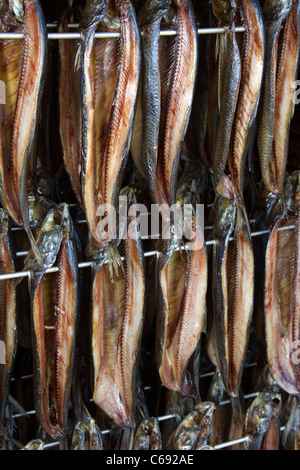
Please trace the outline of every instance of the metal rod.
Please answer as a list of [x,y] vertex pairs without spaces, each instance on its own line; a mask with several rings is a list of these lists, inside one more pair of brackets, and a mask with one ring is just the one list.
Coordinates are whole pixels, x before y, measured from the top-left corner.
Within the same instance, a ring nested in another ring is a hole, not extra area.
[[230,441],[219,444],[218,444],[212,447],[216,450],[219,450],[228,447],[246,442],[248,440],[248,436],[246,436],[244,437]]
[[[30,271],[21,271],[23,272],[18,272],[7,274],[0,274],[0,281],[25,278],[30,276]],[[270,230],[264,230],[262,231],[252,232],[250,237],[256,237],[268,234],[270,233]],[[87,261],[78,264],[79,269],[90,268],[94,263]],[[155,256],[159,253],[155,250],[149,251],[144,253],[144,258]],[[280,227],[277,231],[282,231],[294,229],[296,227],[293,225],[288,225],[290,226]],[[54,273],[59,271],[58,267],[53,267],[46,270],[45,273]],[[208,246],[214,245],[217,242],[214,240],[209,240],[204,243]],[[18,252],[17,257],[27,256],[27,252]],[[120,258],[123,260],[126,258],[122,257]],[[233,240],[233,237],[228,240]],[[182,246],[181,248],[183,251],[184,249]]]
[[[75,40],[81,39],[81,34],[78,32],[68,32],[64,33],[55,32],[51,33],[48,33],[48,40],[58,40],[62,39]],[[197,31],[198,35],[220,34],[225,32],[225,28],[199,28]],[[95,34],[95,39],[104,39],[117,38],[121,35],[119,32],[100,32]],[[0,39],[9,39],[13,40],[18,39],[23,39],[24,35],[23,33],[0,33]],[[177,34],[176,31],[170,30],[160,31],[160,36],[174,36]],[[244,27],[236,27],[235,30],[238,33],[246,31]],[[73,25],[73,27],[77,27],[77,25]],[[54,27],[54,24],[49,26]],[[71,27],[71,25],[68,26]]]

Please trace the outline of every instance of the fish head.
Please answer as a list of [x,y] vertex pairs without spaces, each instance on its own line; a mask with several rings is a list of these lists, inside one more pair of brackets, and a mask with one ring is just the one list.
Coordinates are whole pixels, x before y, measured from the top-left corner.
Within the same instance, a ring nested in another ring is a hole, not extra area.
[[[62,207],[58,207],[51,209],[47,214],[42,224],[37,237],[36,244],[37,242],[37,247],[41,256],[43,269],[47,269],[53,266],[57,257],[60,248],[63,235],[63,224],[62,226],[63,216]],[[31,270],[39,270],[40,266],[31,248],[25,260],[25,268]]]
[[114,1],[108,1],[107,7],[106,9],[106,13],[103,19],[103,23],[109,28],[112,30],[114,30],[118,31],[120,28],[120,20],[115,3]]
[[195,405],[195,410],[199,411],[202,415],[200,415],[201,420],[199,432],[198,441],[195,448],[198,449],[198,446],[202,446],[209,436],[211,432],[214,417],[216,409],[216,404],[212,402],[208,401],[204,401],[199,403]]
[[39,195],[35,195],[31,193],[28,197],[28,203],[29,221],[30,227],[34,229],[36,228],[40,228],[49,210],[54,207],[54,203],[44,197]]
[[[158,419],[151,417],[149,418],[145,418],[142,422],[137,432],[136,438],[137,436],[136,446],[140,445],[145,446],[143,445],[147,444],[149,450],[150,446],[153,451],[154,447],[158,449],[160,445],[161,441],[161,436]],[[147,447],[139,447],[141,450]]]
[[245,430],[247,435],[257,436],[263,434],[267,431],[273,414],[273,410],[281,401],[280,394],[266,392],[262,392],[255,398],[250,406],[247,411],[245,421]]
[[263,14],[266,20],[271,20],[271,21],[283,19],[286,17],[290,10],[292,5],[292,0],[266,0],[263,9]]
[[148,431],[143,427],[139,429],[138,430],[135,437],[134,444],[134,449],[137,450],[150,450],[150,435]]
[[198,434],[198,433],[194,426],[181,426],[176,437],[176,440],[174,444],[174,449],[179,450],[190,450],[192,449]]
[[212,402],[208,401],[203,401],[205,402],[201,402],[195,405],[195,409],[201,412],[203,415],[204,416],[212,417],[214,414],[216,410],[216,404]]
[[57,210],[57,211],[61,213],[61,225],[65,232],[71,233],[73,229],[73,225],[72,218],[70,213],[69,206],[67,203],[62,203],[58,205]]
[[107,252],[106,245],[100,245],[93,239],[95,238],[91,238],[88,243],[85,250],[85,254],[87,259],[98,263],[106,261],[107,257]]
[[79,421],[75,426],[73,433],[72,438],[71,450],[103,450],[103,444],[101,434],[99,429],[94,420],[91,418],[84,417],[83,422]]
[[191,450],[194,446],[197,441],[198,436],[201,428],[203,424],[203,410],[195,408],[192,412],[187,415],[181,422],[173,434],[170,439],[172,443],[173,448],[177,450]]
[[22,450],[31,450],[35,451],[40,450],[44,450],[45,443],[42,440],[38,439],[34,439],[27,443]]
[[213,12],[217,19],[223,24],[232,23],[233,20],[236,14],[238,6],[237,5],[237,1],[235,0],[212,0],[212,6]]

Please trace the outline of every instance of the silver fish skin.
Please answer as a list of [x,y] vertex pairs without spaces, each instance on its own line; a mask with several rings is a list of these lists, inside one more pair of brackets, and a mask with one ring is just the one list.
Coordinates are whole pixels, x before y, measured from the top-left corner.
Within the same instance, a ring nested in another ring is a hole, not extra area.
[[166,446],[167,450],[195,450],[199,447],[206,445],[211,429],[213,416],[216,408],[216,406],[209,402],[203,402],[195,405],[194,410],[185,417],[171,436]]
[[241,448],[244,450],[259,450],[264,436],[269,428],[273,412],[273,408],[282,400],[280,395],[267,392],[262,392],[253,400],[246,413],[244,431],[244,436],[248,438],[245,443],[243,443]]
[[[160,83],[159,60],[159,53],[158,53],[161,22],[170,5],[170,0],[159,1],[155,0],[148,0],[144,4],[138,18],[138,23],[143,35],[141,44],[142,50],[142,74],[140,88],[139,104],[135,119],[135,124],[133,132],[133,142],[131,148],[134,160],[142,175],[148,180],[149,188],[151,192],[152,200],[155,201],[155,194],[153,186],[157,156],[157,146],[159,135],[159,126],[161,110],[161,96]],[[133,147],[134,140],[138,138],[138,148]],[[139,126],[142,125],[142,133]]]
[[134,437],[132,448],[132,450],[162,450],[162,438],[160,429],[159,422],[156,418],[150,417],[144,419],[139,426]]
[[34,439],[27,443],[22,450],[29,451],[40,451],[44,450],[45,444],[42,440],[38,439]]
[[95,421],[90,415],[86,407],[84,411],[81,415],[81,418],[76,424],[73,431],[72,438],[71,446],[71,450],[103,450],[103,445],[102,436],[100,430],[97,425]]

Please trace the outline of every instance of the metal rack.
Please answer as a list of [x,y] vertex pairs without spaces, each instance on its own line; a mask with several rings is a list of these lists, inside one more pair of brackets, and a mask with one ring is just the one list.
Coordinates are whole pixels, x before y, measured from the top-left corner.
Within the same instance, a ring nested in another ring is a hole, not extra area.
[[[63,39],[74,40],[81,40],[81,33],[77,32],[60,33],[56,32],[48,32],[47,36],[49,40],[59,40]],[[12,274],[0,274],[0,281],[12,279],[20,279],[29,277],[30,271],[20,271]],[[246,436],[241,438],[215,445],[214,449],[218,450],[227,448],[248,441]],[[198,35],[220,34],[225,32],[225,28],[197,28]],[[5,33],[0,33],[0,40],[5,40],[9,39],[14,40],[23,38],[23,34]],[[119,37],[119,33],[95,33],[95,39],[107,39]],[[35,410],[29,410],[22,413],[17,413],[13,415],[14,420],[27,416],[32,416],[36,414]],[[254,231],[250,234],[252,238],[268,235],[271,231],[267,230],[262,230],[260,231]],[[177,417],[173,414],[157,416],[158,421],[161,422]],[[45,443],[44,449],[50,449],[60,446],[60,441]],[[91,267],[93,263],[85,261],[78,264],[78,269],[86,269]],[[144,252],[145,258],[153,257],[157,255],[157,251],[153,250]],[[161,31],[161,36],[171,36],[176,35],[176,32],[169,30]],[[259,393],[258,392],[245,394],[245,399],[255,398]],[[25,257],[28,253],[27,251],[21,251],[16,253],[17,258]],[[53,30],[59,26],[55,23],[47,24],[47,30]],[[280,231],[294,229],[295,225],[291,225],[279,228]],[[236,33],[241,33],[245,31],[245,27],[235,27]],[[58,267],[54,267],[47,270],[46,273],[53,273],[58,271]],[[213,246],[216,242],[213,240],[206,240],[206,246]],[[213,376],[214,372],[209,372],[200,376],[200,378]],[[69,29],[78,29],[79,24],[69,24]],[[23,380],[32,379],[32,375],[27,375],[20,378]],[[110,429],[101,430],[101,434],[104,435],[110,432]],[[223,400],[220,405],[225,405],[231,402],[228,400]],[[12,231],[24,230],[19,227],[13,227]],[[255,367],[255,363],[247,365],[247,368],[251,367]],[[213,227],[205,227],[206,232]],[[282,426],[279,431],[283,431],[286,427]],[[87,223],[83,220],[76,223]],[[12,378],[13,383],[16,378]],[[249,221],[253,223],[255,221]]]
[[[217,444],[212,447],[216,450],[220,450],[232,447],[233,446],[241,444],[247,441],[248,437],[246,436],[241,438],[228,441]],[[16,273],[0,275],[0,282],[11,279],[21,279],[27,277],[29,277],[30,273],[29,271],[16,272]],[[35,410],[30,410],[12,415],[15,420],[26,416],[28,417],[36,414]],[[255,231],[251,232],[251,237],[254,238],[270,234],[270,230],[262,230],[260,231]],[[59,447],[60,443],[59,440],[44,444],[44,449],[50,449]],[[173,414],[157,416],[158,421],[161,422],[177,417]],[[82,262],[78,264],[78,269],[83,269],[90,268],[93,264],[90,262]],[[144,254],[145,258],[153,257],[157,255],[157,251],[153,250],[154,251],[146,251]],[[253,399],[260,393],[256,392],[245,394],[244,399]],[[290,225],[283,227],[281,227],[277,230],[282,231],[294,229],[295,225]],[[199,379],[210,377],[214,376],[214,372],[210,372],[200,375]],[[53,273],[58,271],[57,266],[46,270],[46,273]],[[25,251],[23,252],[17,252],[16,257],[24,257],[29,252]],[[213,240],[209,240],[205,242],[207,246],[213,246],[216,242]],[[32,374],[21,377],[21,380],[32,379],[33,375]],[[100,431],[103,436],[111,432],[108,428]],[[230,404],[230,400],[223,400],[219,406]],[[247,364],[246,368],[257,366],[257,363]],[[212,230],[212,226],[205,227],[205,231]],[[285,425],[280,428],[281,433],[285,429]],[[86,223],[85,219],[78,222],[81,223]],[[21,230],[17,227],[14,227],[15,230]],[[256,221],[252,220],[250,222],[254,223]],[[15,380],[13,377],[12,382]]]
[[[52,40],[69,39],[81,39],[81,34],[77,32],[65,33],[58,33],[48,33],[48,39]],[[198,35],[219,34],[225,32],[225,28],[198,28],[197,31]],[[96,39],[105,39],[118,38],[121,34],[117,32],[110,32],[100,33],[102,32],[94,34]],[[0,39],[23,39],[23,34],[21,33],[0,33]],[[173,36],[177,34],[175,31],[169,30],[165,30],[160,33],[161,36]],[[239,33],[245,31],[245,27],[236,27],[235,31]],[[80,26],[77,24],[70,24],[68,28],[72,28],[76,29]],[[55,24],[48,24],[46,28],[54,28],[58,26]],[[143,35],[142,31],[140,35]]]
[[[0,281],[25,278],[30,276],[30,271],[22,271],[8,274],[0,274]],[[267,235],[271,232],[268,230],[263,230],[261,231],[251,232],[251,238],[259,237],[260,236]],[[79,269],[83,269],[92,267],[93,262],[86,261],[78,264]],[[158,252],[155,250],[151,251],[147,251],[143,254],[145,258],[156,256]],[[277,231],[282,231],[294,229],[296,227],[293,225],[287,225],[289,226],[280,227]],[[53,267],[46,270],[45,273],[53,273],[58,272],[58,267]],[[16,252],[16,257],[23,257],[27,255],[29,251],[24,251],[20,252]],[[206,246],[211,246],[215,244],[215,240],[209,240],[205,242]],[[146,237],[142,237],[142,240],[146,240],[151,238]],[[233,240],[233,238],[229,238],[229,242]],[[206,230],[210,229],[210,227],[206,227]]]

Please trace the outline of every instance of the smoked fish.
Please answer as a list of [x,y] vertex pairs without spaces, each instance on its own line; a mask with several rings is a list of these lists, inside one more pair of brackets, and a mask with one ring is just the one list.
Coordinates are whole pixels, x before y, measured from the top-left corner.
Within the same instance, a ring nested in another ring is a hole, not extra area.
[[[121,243],[119,247],[112,241],[99,247],[92,239],[86,251],[88,259],[92,260],[92,350],[94,374],[93,400],[119,427],[134,427],[135,421],[135,398],[137,383],[137,371],[144,310],[145,278],[143,251],[136,217],[129,214],[125,240],[123,240],[124,260],[121,255]],[[134,208],[134,191],[128,188],[123,188],[122,195],[126,195],[131,202],[128,207]]]
[[236,191],[242,196],[244,187],[245,171],[245,164],[251,138],[252,138],[261,93],[261,89],[263,77],[265,49],[265,42],[264,25],[260,6],[258,0],[241,0],[240,13],[245,30],[243,37],[243,52],[240,52],[241,58],[241,77],[236,110],[234,120],[232,134],[232,144],[229,151],[228,164],[232,180],[236,187]]
[[[189,374],[188,365],[190,360],[196,352],[200,341],[201,333],[205,330],[206,312],[206,301],[208,269],[206,248],[201,223],[197,217],[195,201],[197,201],[198,194],[193,194],[195,180],[187,183],[183,178],[177,192],[178,202],[178,208],[184,211],[189,204],[192,208],[187,219],[189,233],[182,233],[183,237],[171,224],[170,237],[165,239],[163,234],[157,245],[157,305],[156,328],[156,361],[162,383],[167,389],[187,395],[193,395],[198,398],[198,379]],[[185,214],[181,220],[185,223]]]
[[[81,177],[82,197],[89,229],[95,241],[100,244],[108,241],[109,236],[101,234],[98,225],[99,217],[105,215],[98,212],[98,206],[106,205],[106,210],[110,215],[110,206],[116,207],[122,183],[123,174],[127,163],[138,92],[140,76],[140,37],[134,9],[130,1],[113,0],[107,1],[88,1],[84,10],[81,23],[82,38],[81,45],[81,84],[82,106],[82,154]],[[94,38],[96,32],[103,32],[114,33],[118,36],[99,41]]]
[[[297,24],[297,1],[289,0],[267,0],[262,9],[265,27],[266,41],[266,52],[264,68],[264,74],[257,132],[257,144],[262,178],[269,191],[275,193],[282,193],[285,174],[288,129],[292,113],[293,84],[294,84],[299,44],[299,32]],[[284,28],[282,47],[280,47],[281,28]]]
[[[196,23],[191,0],[174,0],[167,2],[147,1],[139,16],[143,34],[142,114],[143,113],[144,168],[153,202],[159,205],[167,204],[169,207],[176,202],[176,190],[182,143],[185,137],[190,116],[195,85],[198,61],[198,47]],[[159,37],[160,30],[171,29],[176,34],[170,37]],[[163,212],[163,218],[169,215]]]
[[211,216],[214,223],[213,235],[215,242],[213,246],[213,325],[212,324],[215,355],[218,369],[222,378],[225,390],[230,397],[239,398],[240,384],[246,355],[253,310],[254,294],[254,259],[250,229],[244,206],[239,204],[239,199],[235,192],[232,182],[228,177],[224,175],[219,185],[223,193],[216,197]]
[[[43,428],[51,437],[55,439],[66,435],[71,385],[74,362],[74,356],[79,295],[78,244],[67,204],[60,204],[48,213],[40,229],[37,239],[37,243],[43,262],[43,270],[39,265],[31,249],[25,260],[25,270],[29,272],[29,291],[31,300],[32,342],[34,369],[34,401],[37,415]],[[50,406],[53,402],[53,412]]]
[[46,27],[41,7],[38,0],[28,0],[20,1],[15,0],[8,2],[1,2],[1,10],[0,31],[25,34],[23,39],[9,40],[1,40],[0,44],[1,50],[0,79],[5,85],[5,104],[1,103],[0,150],[0,163],[1,199],[3,204],[13,221],[19,226],[23,226],[27,233],[32,247],[38,260],[41,261],[29,224],[28,215],[28,179],[29,168],[36,130],[45,77],[47,54],[47,40]]
[[295,172],[287,178],[285,185],[285,203],[288,211],[287,215],[281,203],[278,210],[273,212],[273,219],[270,223],[270,231],[265,256],[265,279],[264,310],[267,357],[270,371],[278,385],[289,394],[299,396],[300,392],[299,342],[300,332],[300,237],[299,172]]
[[[82,204],[81,181],[81,140],[82,136],[81,127],[81,106],[80,57],[77,56],[80,52],[80,47],[76,41],[72,41],[68,39],[59,39],[59,46],[60,69],[59,92],[59,112],[60,118],[59,122],[60,136],[65,167],[69,176],[73,189],[79,203]],[[65,33],[69,32],[68,24],[80,22],[82,14],[82,10],[78,7],[67,8],[60,21],[59,28],[59,33]]]

